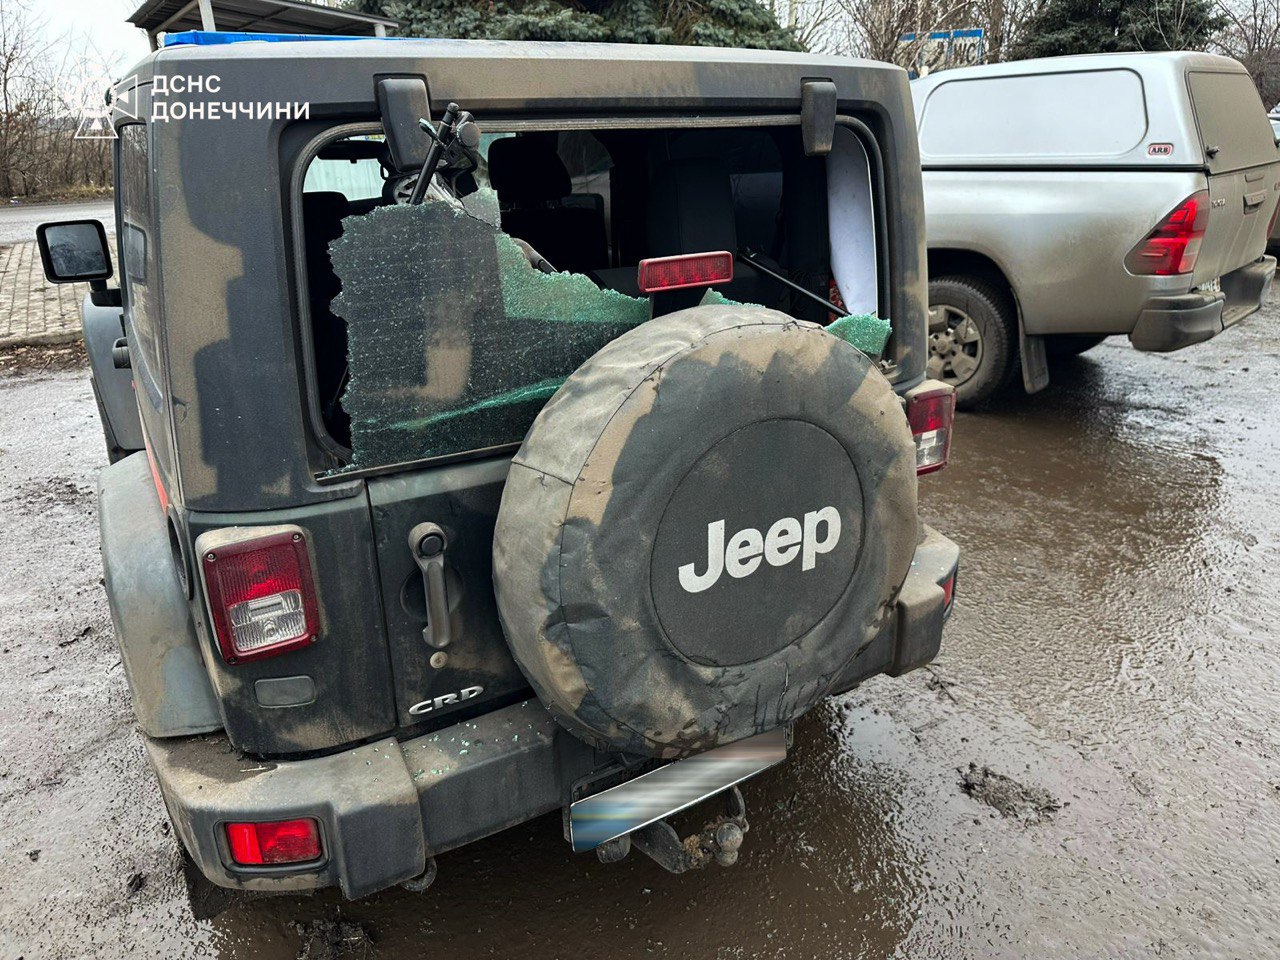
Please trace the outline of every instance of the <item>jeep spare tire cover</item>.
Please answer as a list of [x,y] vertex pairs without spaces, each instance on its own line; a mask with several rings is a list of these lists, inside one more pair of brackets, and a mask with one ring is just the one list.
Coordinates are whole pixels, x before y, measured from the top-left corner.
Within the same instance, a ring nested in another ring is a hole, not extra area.
[[792,722],[828,693],[841,672],[884,624],[911,563],[917,536],[915,453],[909,427],[890,384],[866,355],[817,326],[756,306],[701,306],[654,319],[612,341],[571,375],[539,414],[515,457],[505,486],[494,537],[494,574],[499,613],[512,652],[540,699],[564,727],[598,747],[667,758],[700,751]]

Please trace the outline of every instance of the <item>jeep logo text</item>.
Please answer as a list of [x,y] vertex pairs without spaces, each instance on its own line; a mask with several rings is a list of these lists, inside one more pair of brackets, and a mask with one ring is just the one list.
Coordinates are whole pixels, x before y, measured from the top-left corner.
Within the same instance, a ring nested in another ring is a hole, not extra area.
[[838,543],[841,532],[840,514],[834,507],[828,506],[805,514],[802,522],[797,518],[785,517],[775,522],[765,535],[755,528],[742,529],[725,543],[725,520],[719,520],[708,524],[706,570],[698,575],[695,562],[680,566],[678,572],[680,585],[686,592],[697,593],[710,589],[726,571],[732,578],[744,578],[756,571],[763,560],[776,567],[784,566],[801,555],[801,569],[806,571],[814,568],[818,555],[830,552]]

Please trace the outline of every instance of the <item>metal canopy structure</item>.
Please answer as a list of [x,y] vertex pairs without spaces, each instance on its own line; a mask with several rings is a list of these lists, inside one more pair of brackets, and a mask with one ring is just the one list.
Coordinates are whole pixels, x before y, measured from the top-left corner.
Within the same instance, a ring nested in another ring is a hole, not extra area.
[[157,34],[192,30],[356,36],[385,36],[388,28],[399,27],[399,20],[328,7],[300,0],[146,0],[127,20],[147,32],[152,49],[157,48]]

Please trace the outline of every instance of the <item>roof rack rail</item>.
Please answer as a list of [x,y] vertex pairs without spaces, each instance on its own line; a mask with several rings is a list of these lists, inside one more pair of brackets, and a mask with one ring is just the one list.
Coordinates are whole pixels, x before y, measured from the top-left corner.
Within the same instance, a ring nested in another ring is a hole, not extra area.
[[[387,32],[401,27],[399,20],[297,0],[146,0],[127,20],[147,33],[152,49],[158,49],[158,35],[166,34],[165,46],[187,43],[202,44],[238,42],[242,40],[350,39],[386,36]],[[197,32],[236,39],[200,39],[192,37]]]

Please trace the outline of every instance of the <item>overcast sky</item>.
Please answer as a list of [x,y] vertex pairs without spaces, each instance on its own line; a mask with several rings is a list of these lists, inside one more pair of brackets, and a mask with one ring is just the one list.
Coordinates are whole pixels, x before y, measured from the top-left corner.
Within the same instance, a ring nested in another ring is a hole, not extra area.
[[95,52],[104,65],[116,71],[126,69],[148,52],[148,46],[145,34],[124,19],[142,4],[142,0],[35,0],[33,12],[36,18],[43,21],[46,38],[60,46],[67,44],[78,50],[86,47]]

